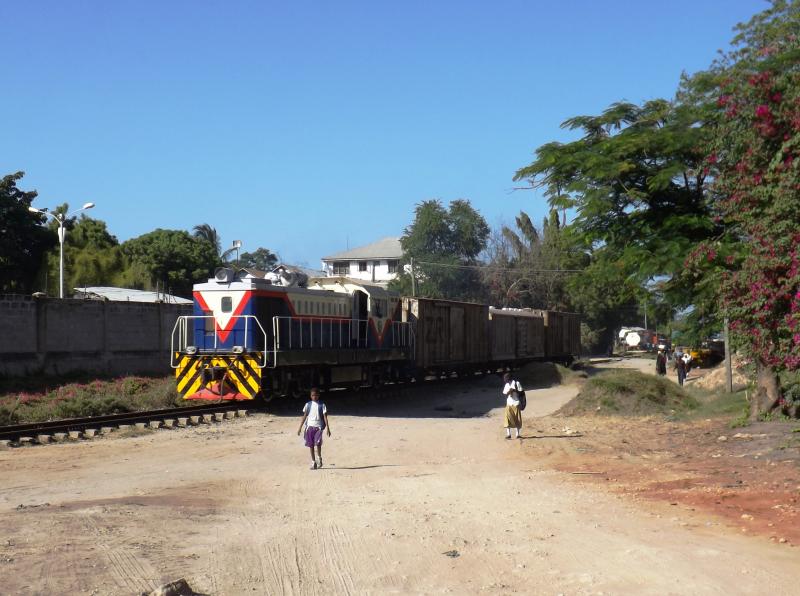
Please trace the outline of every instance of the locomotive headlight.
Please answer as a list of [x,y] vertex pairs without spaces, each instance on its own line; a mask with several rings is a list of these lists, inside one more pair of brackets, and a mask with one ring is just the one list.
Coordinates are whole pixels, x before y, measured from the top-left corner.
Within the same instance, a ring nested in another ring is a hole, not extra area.
[[191,345],[186,347],[185,352],[190,355],[193,355],[197,353],[197,346],[196,346]]
[[244,351],[244,347],[242,346],[233,346],[232,349],[232,353],[237,354],[242,354]]

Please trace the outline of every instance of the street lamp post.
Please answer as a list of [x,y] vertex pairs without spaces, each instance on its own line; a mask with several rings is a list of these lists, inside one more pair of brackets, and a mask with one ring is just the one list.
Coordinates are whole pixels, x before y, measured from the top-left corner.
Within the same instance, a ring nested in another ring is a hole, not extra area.
[[85,204],[80,208],[68,214],[55,214],[50,212],[47,208],[41,209],[37,209],[33,207],[29,207],[29,211],[34,213],[43,214],[51,217],[57,221],[59,226],[58,233],[60,248],[59,286],[59,298],[64,299],[64,248],[65,232],[64,223],[68,217],[81,211],[93,208],[95,204],[90,202]]

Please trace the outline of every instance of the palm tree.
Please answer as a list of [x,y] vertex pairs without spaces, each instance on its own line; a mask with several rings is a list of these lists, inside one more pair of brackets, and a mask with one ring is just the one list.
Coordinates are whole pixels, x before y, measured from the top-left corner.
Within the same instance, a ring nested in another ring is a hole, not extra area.
[[193,230],[195,238],[211,243],[215,248],[216,254],[220,256],[221,250],[221,241],[215,228],[210,225],[205,223],[194,226]]

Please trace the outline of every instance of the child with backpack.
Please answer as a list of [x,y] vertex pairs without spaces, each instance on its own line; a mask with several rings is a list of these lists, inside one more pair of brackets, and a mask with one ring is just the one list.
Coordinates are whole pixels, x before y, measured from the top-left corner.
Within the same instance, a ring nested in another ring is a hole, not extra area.
[[[311,389],[310,396],[311,400],[304,405],[303,412],[303,416],[297,434],[300,435],[305,423],[304,445],[309,447],[312,461],[310,469],[315,470],[323,467],[322,452],[322,447],[323,431],[327,432],[329,438],[331,434],[328,418],[326,405],[319,401],[319,390],[315,387]],[[316,445],[319,462],[316,461],[314,450]]]
[[505,426],[506,432],[506,440],[511,439],[511,428],[516,429],[516,438],[521,439],[520,433],[522,425],[521,411],[525,409],[526,403],[525,394],[520,383],[512,378],[511,373],[505,373],[503,380],[505,384],[503,390],[503,394],[506,398],[506,412],[505,410],[506,422]]

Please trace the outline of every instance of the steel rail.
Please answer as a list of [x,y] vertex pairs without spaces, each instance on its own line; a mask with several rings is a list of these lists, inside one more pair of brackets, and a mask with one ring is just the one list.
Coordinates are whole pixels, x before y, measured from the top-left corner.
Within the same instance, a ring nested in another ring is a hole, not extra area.
[[66,432],[96,427],[152,421],[150,420],[217,413],[245,409],[248,404],[241,402],[202,405],[116,414],[14,425],[0,426],[0,440],[15,441],[22,437],[39,434],[52,434],[58,432]]

